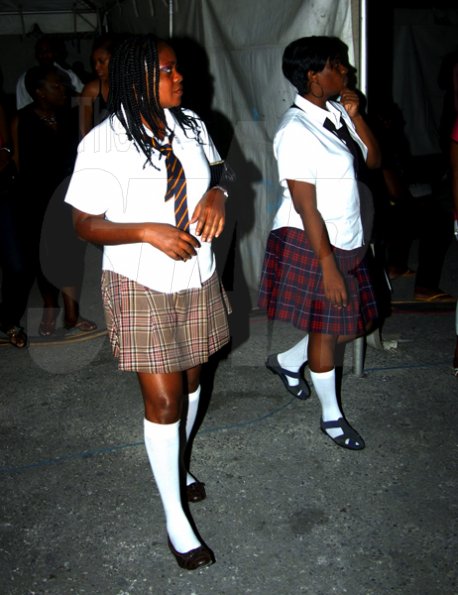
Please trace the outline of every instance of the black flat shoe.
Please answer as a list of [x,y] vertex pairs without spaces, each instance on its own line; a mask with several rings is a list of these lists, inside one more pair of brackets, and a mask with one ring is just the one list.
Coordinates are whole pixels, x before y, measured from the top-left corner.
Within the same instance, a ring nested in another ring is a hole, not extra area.
[[[301,370],[298,372],[292,372],[281,367],[278,361],[277,354],[270,354],[265,363],[266,367],[273,373],[279,376],[288,392],[300,400],[305,400],[311,396],[311,390],[308,384],[304,378]],[[289,385],[287,377],[299,379],[299,384],[292,386]]]
[[206,497],[206,492],[204,483],[197,480],[192,483],[186,486],[186,494],[188,502],[198,502],[204,500]]
[[175,550],[169,538],[168,539],[168,546],[180,567],[187,570],[194,570],[200,567],[213,564],[215,561],[214,553],[206,546],[202,545],[185,553],[181,553]]
[[[361,450],[365,447],[365,443],[363,439],[356,430],[353,429],[344,418],[340,418],[337,420],[325,422],[321,419],[320,422],[320,428],[323,433],[334,441],[338,445],[344,448],[352,450]],[[336,437],[331,437],[325,429],[340,428],[343,433]]]

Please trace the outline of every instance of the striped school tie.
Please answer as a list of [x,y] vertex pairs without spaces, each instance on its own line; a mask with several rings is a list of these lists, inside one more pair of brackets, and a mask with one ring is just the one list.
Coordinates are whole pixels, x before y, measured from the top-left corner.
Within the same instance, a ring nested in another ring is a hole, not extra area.
[[186,231],[189,226],[188,208],[187,201],[187,184],[185,174],[181,163],[174,153],[170,143],[166,143],[162,145],[154,142],[154,147],[162,154],[166,157],[167,183],[167,190],[165,196],[165,202],[174,197],[174,205],[176,226],[180,229]]
[[359,179],[365,163],[365,160],[359,146],[350,133],[342,117],[340,120],[341,127],[337,129],[333,122],[327,117],[322,125],[340,139],[347,147],[354,157],[354,167],[357,179]]

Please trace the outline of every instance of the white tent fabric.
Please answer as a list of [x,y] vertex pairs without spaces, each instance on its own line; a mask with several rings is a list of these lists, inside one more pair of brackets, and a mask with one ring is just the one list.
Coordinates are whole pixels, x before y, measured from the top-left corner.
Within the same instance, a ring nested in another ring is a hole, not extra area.
[[[272,150],[273,135],[280,117],[292,102],[294,91],[281,73],[281,58],[284,47],[295,38],[311,35],[337,35],[350,46],[350,58],[353,62],[352,3],[347,0],[291,0],[287,3],[281,0],[265,0],[257,2],[242,0],[179,0],[174,2],[173,27],[174,35],[191,37],[201,44],[208,54],[215,92],[213,108],[229,118],[234,130],[234,141],[227,160],[237,166],[239,196],[229,198],[228,210],[234,209],[237,222],[237,258],[240,262],[235,262],[235,292],[239,283],[247,284],[254,296],[258,284],[265,244],[280,193]],[[109,19],[117,30],[128,24],[129,29],[148,31],[148,14],[144,13],[134,16],[128,9],[128,4],[124,4],[118,11],[115,7]],[[222,253],[227,252],[232,230],[228,229],[223,240]],[[160,18],[160,5],[156,6],[154,18]]]
[[49,34],[78,33],[97,31],[98,22],[97,13],[97,2],[81,0],[23,0],[19,2],[11,0],[0,0],[0,35],[27,35],[35,26]]
[[[357,37],[359,0],[204,0],[87,0],[70,1],[24,0],[20,3],[23,10],[43,14],[42,33],[53,33],[59,10],[73,10],[93,6],[111,31],[140,33],[153,32],[162,37],[167,37],[172,29],[175,36],[186,36],[197,41],[207,52],[214,81],[213,109],[227,117],[235,133],[228,156],[238,173],[237,196],[231,196],[228,204],[229,218],[228,229],[219,243],[220,267],[224,265],[236,229],[235,283],[245,283],[254,294],[257,288],[265,243],[279,196],[276,167],[272,152],[273,135],[280,117],[291,103],[294,91],[281,74],[281,58],[284,47],[295,38],[311,35],[336,35],[345,41],[350,49],[350,59],[354,62],[353,39]],[[0,36],[0,49],[10,46],[11,61],[3,66],[6,90],[13,89],[17,77],[28,66],[33,55],[33,39],[26,28],[27,37]],[[9,11],[16,26],[20,21],[19,3],[8,0],[0,0],[0,13],[3,23]],[[71,60],[81,60],[78,54],[70,51]],[[83,46],[79,40],[78,45],[69,51]]]

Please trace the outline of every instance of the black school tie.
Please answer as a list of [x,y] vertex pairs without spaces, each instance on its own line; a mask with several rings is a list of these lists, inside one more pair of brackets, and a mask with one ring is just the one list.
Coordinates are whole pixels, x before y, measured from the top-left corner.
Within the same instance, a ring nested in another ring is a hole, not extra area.
[[361,149],[350,133],[343,119],[340,118],[341,127],[337,129],[332,121],[328,118],[326,118],[323,124],[323,126],[337,136],[347,147],[354,157],[354,165],[356,176],[359,179],[364,162],[364,158]]
[[154,142],[154,146],[166,159],[167,181],[167,188],[165,196],[165,202],[174,197],[174,205],[176,226],[180,229],[186,231],[189,226],[188,208],[187,201],[187,186],[185,174],[181,162],[174,153],[170,143],[166,143],[162,145]]

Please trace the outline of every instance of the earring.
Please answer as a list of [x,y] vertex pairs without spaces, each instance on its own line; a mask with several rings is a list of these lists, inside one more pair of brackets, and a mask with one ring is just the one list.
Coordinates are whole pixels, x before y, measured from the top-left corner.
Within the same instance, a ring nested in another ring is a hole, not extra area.
[[[317,82],[316,81],[312,81],[310,84],[309,91],[315,98],[320,99],[324,96],[324,91],[321,85]],[[313,84],[317,85],[319,88],[321,92],[319,95],[313,92]]]

